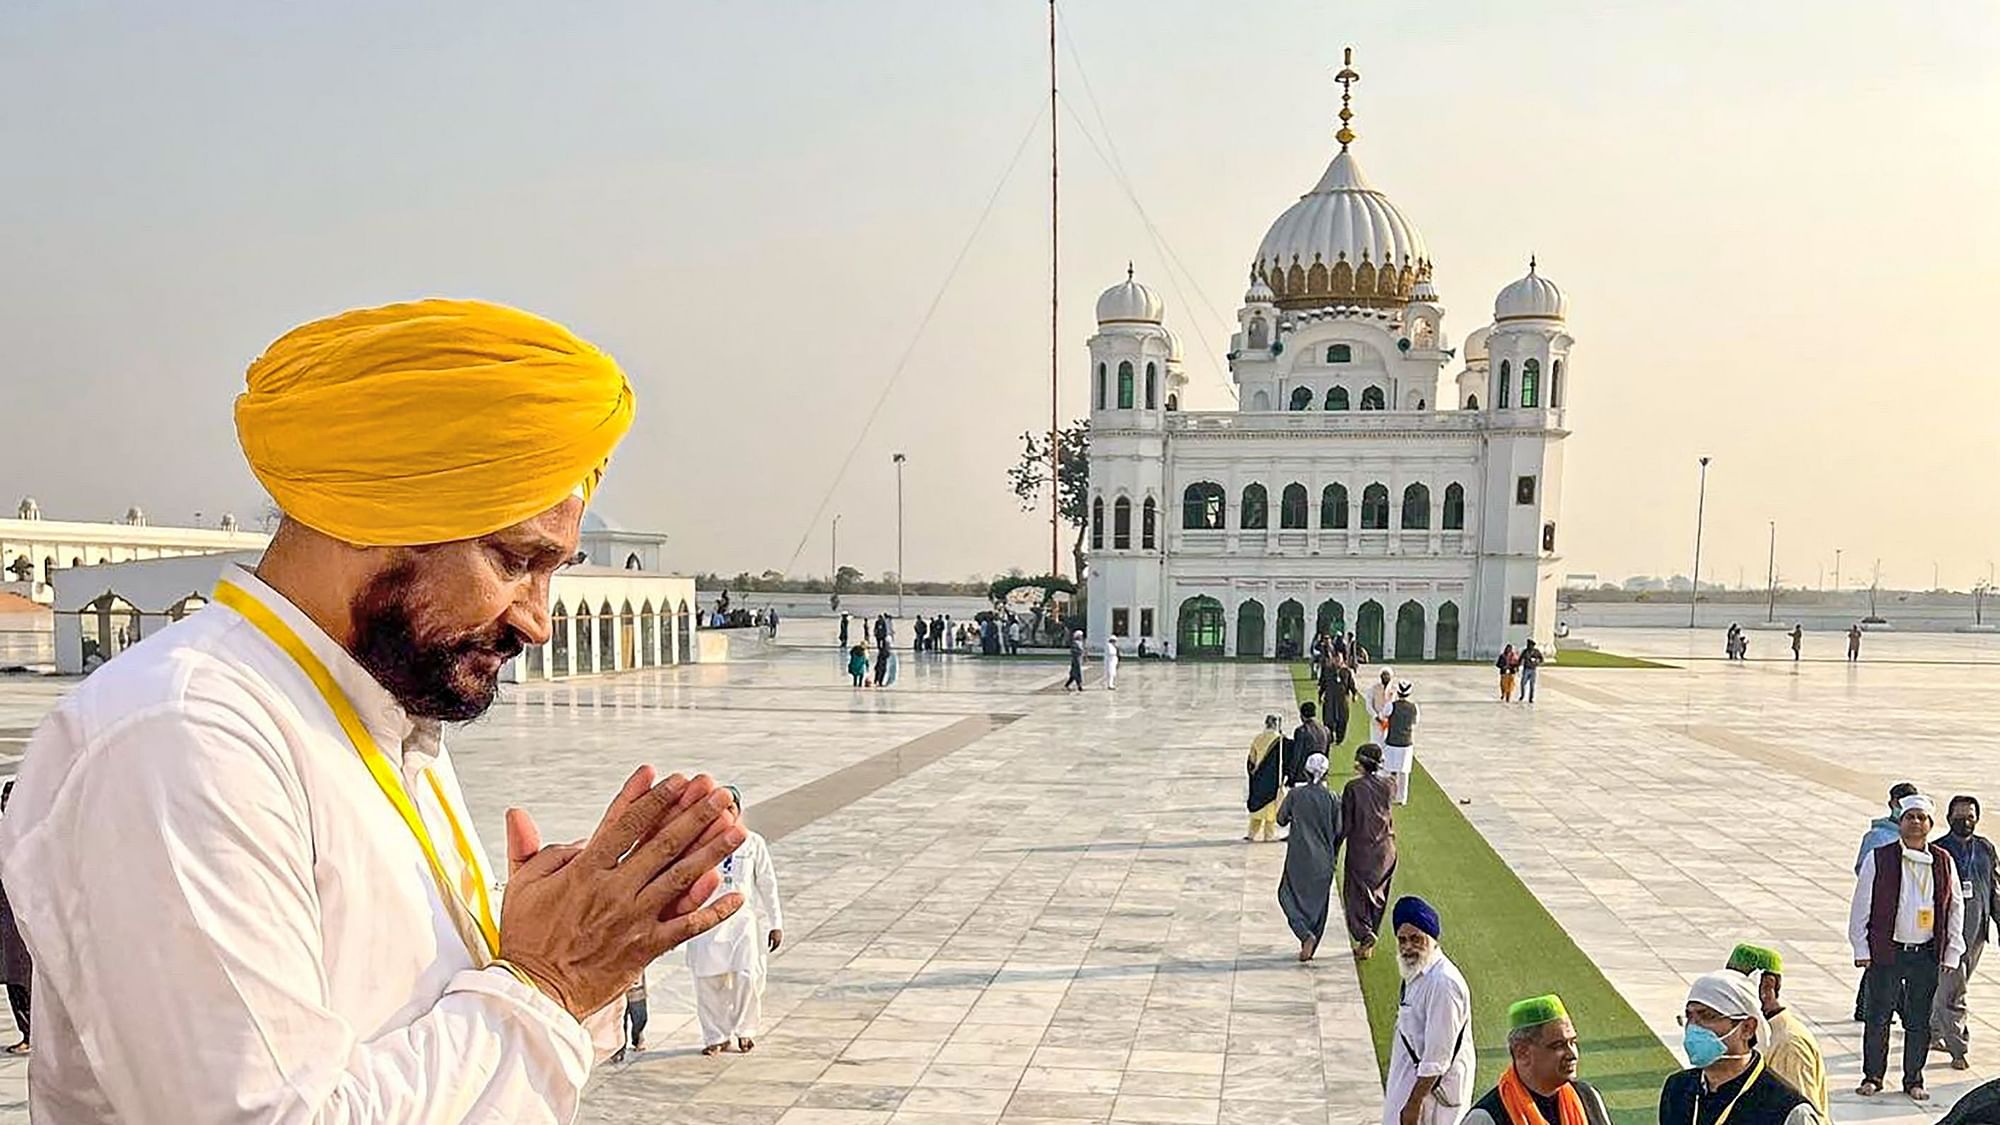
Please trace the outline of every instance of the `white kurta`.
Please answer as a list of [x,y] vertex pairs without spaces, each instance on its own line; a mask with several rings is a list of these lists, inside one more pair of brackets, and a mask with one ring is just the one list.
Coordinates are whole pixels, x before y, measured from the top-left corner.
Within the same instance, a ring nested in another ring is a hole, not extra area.
[[1456,1125],[1470,1108],[1476,1055],[1472,1033],[1469,988],[1457,967],[1441,954],[1429,969],[1404,985],[1391,1051],[1383,1109],[1383,1125],[1398,1125],[1401,1112],[1420,1077],[1441,1076],[1436,1092],[1425,1100],[1420,1121],[1425,1125]]
[[705,1045],[721,1044],[735,1038],[753,1038],[759,1031],[769,931],[783,929],[782,908],[768,844],[760,834],[751,831],[743,844],[721,865],[722,881],[713,897],[732,892],[743,894],[745,906],[715,928],[686,943],[687,959],[695,984],[697,1015]]
[[1117,637],[1108,637],[1105,645],[1103,655],[1103,671],[1106,689],[1115,689],[1115,681],[1119,662],[1121,658],[1117,643]]
[[[413,836],[374,781],[304,672],[250,622],[215,603],[105,664],[52,712],[32,737],[0,835],[0,872],[35,960],[35,1055],[30,1074],[29,1111],[39,1121],[78,1123],[568,1122],[594,1059],[592,1034],[553,1001],[500,968],[476,969]],[[325,664],[404,781],[451,874],[460,874],[450,825],[422,773],[432,772],[469,833],[472,825],[436,724],[412,722],[388,693],[303,613],[245,571],[229,577],[283,619]]]

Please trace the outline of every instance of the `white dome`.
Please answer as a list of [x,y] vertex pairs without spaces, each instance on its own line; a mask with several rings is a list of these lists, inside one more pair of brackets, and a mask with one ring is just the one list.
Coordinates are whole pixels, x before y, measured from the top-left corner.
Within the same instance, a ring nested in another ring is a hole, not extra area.
[[1491,326],[1482,326],[1470,334],[1466,339],[1462,347],[1463,357],[1468,365],[1485,362],[1489,359],[1488,340],[1492,330]]
[[1096,303],[1096,316],[1099,324],[1124,323],[1160,324],[1164,315],[1164,303],[1154,291],[1132,279],[1132,269],[1128,265],[1128,275],[1125,281],[1104,291]]
[[1269,304],[1275,300],[1275,294],[1259,274],[1253,272],[1250,285],[1243,300],[1246,305]]
[[[1275,220],[1258,248],[1256,268],[1278,294],[1281,306],[1300,307],[1330,304],[1401,305],[1409,301],[1417,282],[1430,276],[1430,260],[1421,232],[1388,198],[1369,184],[1350,152],[1342,148],[1314,188]],[[1390,280],[1367,285],[1337,268],[1343,262],[1354,273],[1366,266],[1369,277],[1386,265],[1396,269]],[[1315,264],[1328,272],[1323,278],[1313,273]],[[1304,284],[1293,285],[1293,268]]]
[[1565,320],[1567,299],[1556,284],[1537,273],[1535,260],[1531,258],[1529,273],[1505,287],[1495,298],[1494,317],[1496,322],[1523,319],[1536,319]]
[[1183,347],[1180,337],[1170,329],[1162,328],[1165,335],[1168,350],[1166,360],[1168,364],[1176,364],[1182,362],[1184,356]]

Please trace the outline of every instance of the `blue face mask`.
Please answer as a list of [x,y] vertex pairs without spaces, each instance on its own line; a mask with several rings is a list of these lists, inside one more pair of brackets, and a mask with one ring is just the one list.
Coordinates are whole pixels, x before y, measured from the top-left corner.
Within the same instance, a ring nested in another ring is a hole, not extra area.
[[1722,1038],[1707,1028],[1690,1022],[1684,1029],[1683,1042],[1685,1052],[1691,1067],[1698,1069],[1706,1068],[1728,1056],[1728,1048]]

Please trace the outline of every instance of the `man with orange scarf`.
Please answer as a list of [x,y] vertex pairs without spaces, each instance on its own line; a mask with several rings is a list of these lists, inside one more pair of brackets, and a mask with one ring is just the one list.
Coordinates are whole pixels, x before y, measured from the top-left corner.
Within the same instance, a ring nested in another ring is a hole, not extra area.
[[1479,1100],[1464,1119],[1464,1125],[1609,1125],[1609,1116],[1602,1098],[1594,1088],[1577,1078],[1579,1052],[1576,1032],[1560,997],[1551,994],[1514,1002],[1508,1009],[1510,1067],[1502,1075],[1496,1088]]

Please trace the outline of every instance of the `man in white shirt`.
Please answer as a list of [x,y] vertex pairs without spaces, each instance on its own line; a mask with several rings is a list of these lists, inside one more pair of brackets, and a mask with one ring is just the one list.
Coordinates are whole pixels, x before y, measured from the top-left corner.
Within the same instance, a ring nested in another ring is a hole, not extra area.
[[31,739],[0,835],[0,868],[36,962],[36,1048],[28,1105],[35,1120],[65,1124],[570,1122],[594,1060],[617,1044],[620,996],[649,960],[730,916],[740,899],[706,901],[720,882],[714,868],[745,836],[712,781],[634,772],[589,840],[545,847],[524,811],[508,811],[511,886],[495,919],[484,857],[441,736],[441,722],[471,719],[492,704],[505,660],[549,635],[548,581],[576,553],[582,506],[631,419],[631,389],[611,359],[549,321],[487,303],[432,300],[340,314],[285,335],[251,366],[236,418],[248,462],[285,517],[257,568],[229,573],[206,608],[110,660],[51,713]]
[[1109,635],[1106,639],[1102,656],[1104,683],[1106,690],[1115,690],[1115,682],[1121,656],[1116,635]]
[[[702,1033],[705,1055],[716,1055],[734,1043],[740,1052],[752,1051],[761,1026],[761,1002],[767,976],[766,956],[779,950],[783,940],[782,907],[769,847],[762,835],[751,830],[736,851],[723,862],[717,895],[734,894],[741,897],[746,907],[718,926],[687,943],[687,959],[693,978],[698,1023]],[[740,816],[740,792],[732,785],[726,788]]]
[[1393,905],[1392,922],[1398,946],[1398,969],[1403,979],[1383,1105],[1383,1125],[1456,1125],[1468,1112],[1476,1059],[1468,985],[1459,970],[1441,951],[1441,922],[1434,908],[1420,897],[1404,896]]
[[1957,969],[1965,950],[1962,894],[1950,852],[1928,842],[1935,810],[1930,797],[1918,794],[1903,798],[1896,809],[1899,837],[1863,854],[1850,910],[1849,935],[1856,966],[1864,969],[1865,1023],[1863,1046],[1864,1078],[1856,1092],[1869,1098],[1881,1092],[1887,1065],[1891,1015],[1899,1015],[1905,1031],[1902,1089],[1913,1101],[1928,1101],[1923,1072],[1930,1043],[1931,1014],[1941,969]]

